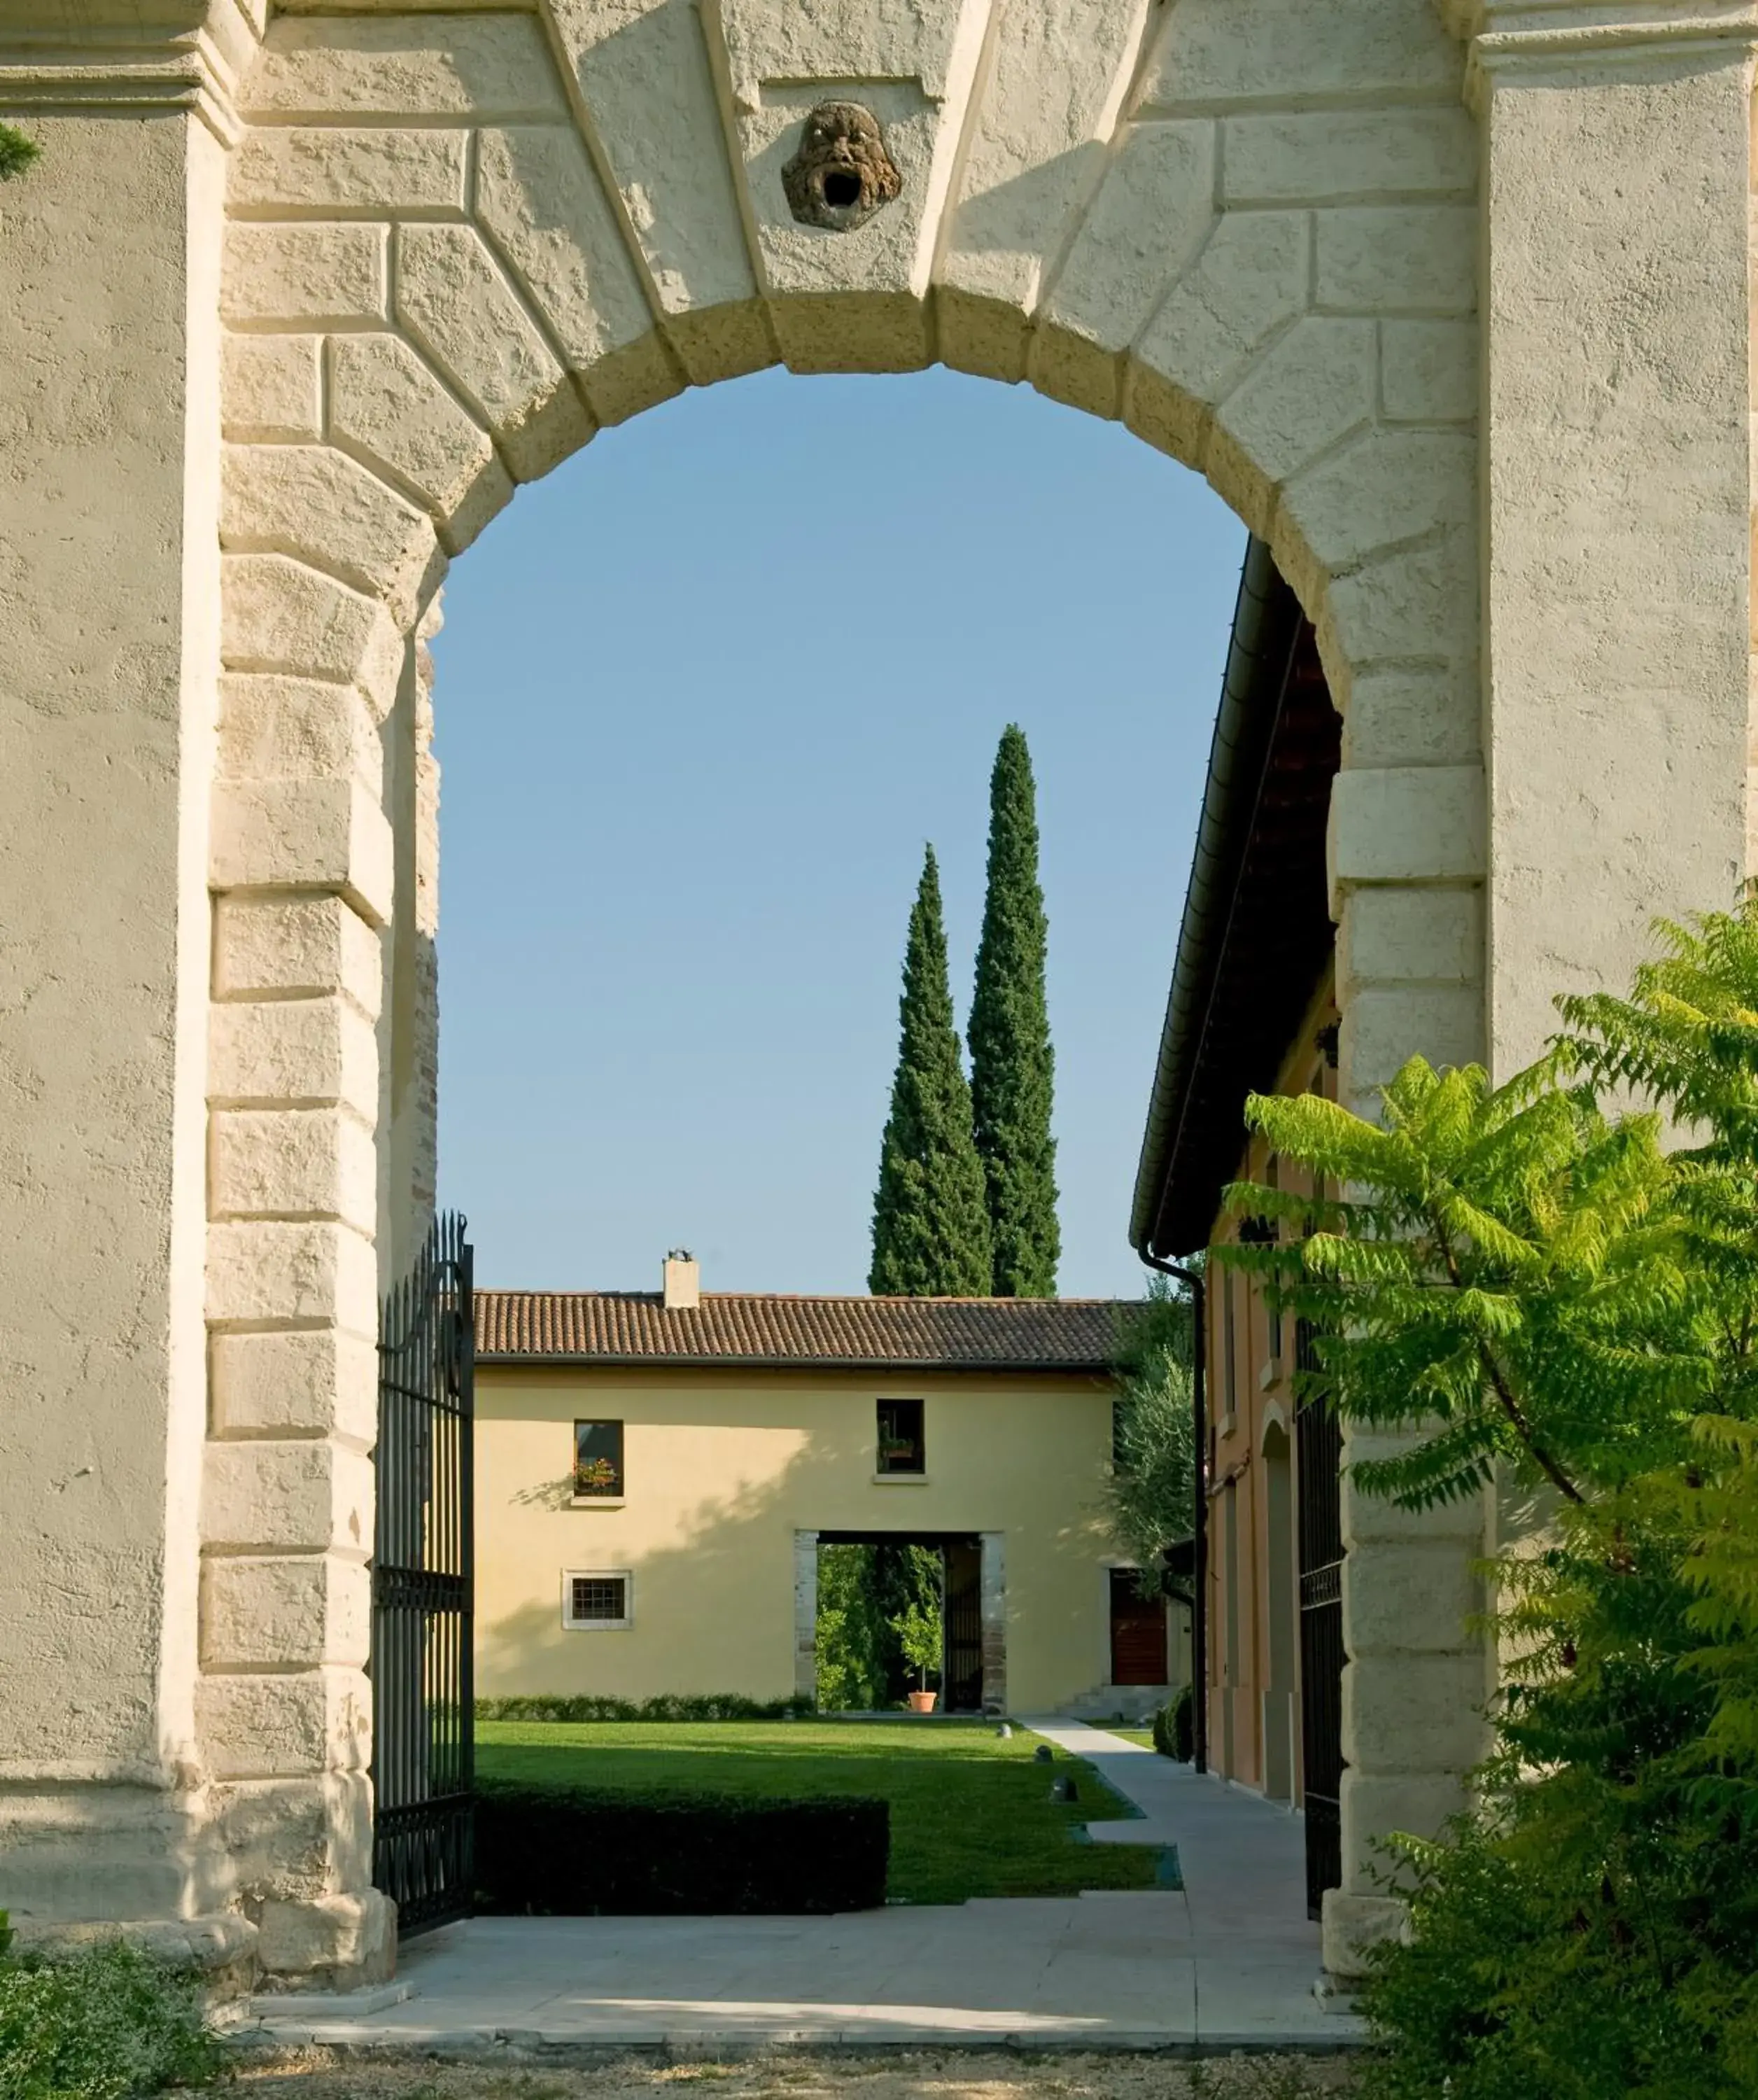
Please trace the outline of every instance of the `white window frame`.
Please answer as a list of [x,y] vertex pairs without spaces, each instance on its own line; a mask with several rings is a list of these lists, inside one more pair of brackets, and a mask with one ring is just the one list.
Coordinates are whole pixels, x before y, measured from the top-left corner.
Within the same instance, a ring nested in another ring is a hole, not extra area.
[[[626,1568],[599,1568],[593,1569],[565,1569],[562,1573],[561,1612],[562,1630],[568,1631],[601,1632],[632,1630],[634,1621],[633,1577],[632,1571]],[[573,1616],[572,1585],[578,1581],[620,1581],[623,1585],[623,1616],[616,1619],[580,1619]]]

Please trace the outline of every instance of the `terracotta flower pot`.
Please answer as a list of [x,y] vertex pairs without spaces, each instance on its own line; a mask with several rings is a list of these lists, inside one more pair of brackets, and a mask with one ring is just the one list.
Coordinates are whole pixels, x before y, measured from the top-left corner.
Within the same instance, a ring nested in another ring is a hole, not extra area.
[[919,1690],[909,1692],[907,1696],[909,1707],[912,1712],[926,1714],[934,1712],[939,1695],[934,1691]]

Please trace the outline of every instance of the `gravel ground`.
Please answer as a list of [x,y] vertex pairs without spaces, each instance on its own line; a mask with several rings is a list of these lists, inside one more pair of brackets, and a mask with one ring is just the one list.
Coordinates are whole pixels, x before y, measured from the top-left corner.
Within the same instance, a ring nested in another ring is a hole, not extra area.
[[525,2067],[412,2058],[343,2058],[331,2051],[310,2049],[248,2063],[240,2068],[240,2100],[1325,2100],[1354,2090],[1350,2064],[1344,2058],[1243,2055],[1184,2063],[1163,2056],[1076,2054],[1024,2058],[1015,2054],[955,2052],[856,2056],[810,2054],[665,2064],[632,2058],[587,2067]]

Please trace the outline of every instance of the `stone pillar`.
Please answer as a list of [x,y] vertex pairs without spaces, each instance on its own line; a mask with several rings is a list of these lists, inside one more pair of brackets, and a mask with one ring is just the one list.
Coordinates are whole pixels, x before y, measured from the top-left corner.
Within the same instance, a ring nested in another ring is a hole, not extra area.
[[1005,1560],[1005,1533],[986,1532],[980,1534],[980,1592],[983,1703],[985,1710],[1004,1715],[1007,1712],[1007,1612]]
[[[228,1857],[211,1836],[197,1736],[197,1521],[206,1388],[201,1298],[209,915],[206,881],[218,631],[218,276],[224,161],[201,55],[180,47],[156,69],[107,46],[71,90],[29,38],[28,4],[0,25],[0,112],[40,144],[42,161],[0,195],[0,744],[7,753],[0,883],[7,902],[0,948],[0,1268],[7,1379],[0,1430],[0,1895],[26,1934],[80,1917],[188,1921],[223,1912],[233,1891]],[[184,1939],[236,1955],[252,1935],[236,1919]]]
[[[1535,1056],[1557,1024],[1551,1001],[1559,990],[1627,982],[1656,915],[1725,906],[1747,868],[1750,717],[1749,143],[1752,29],[1731,16],[1685,20],[1649,0],[1533,6],[1529,0],[1447,0],[1443,10],[1471,46],[1466,94],[1480,121],[1485,163],[1482,271],[1485,812],[1483,1051],[1500,1078]],[[1412,1519],[1345,1485],[1344,1886],[1325,1901],[1324,1961],[1335,1974],[1358,1975],[1364,1948],[1402,1917],[1372,1879],[1382,1833],[1431,1830],[1461,1799],[1460,1780],[1487,1740],[1478,1714],[1494,1682],[1490,1653],[1462,1638],[1462,1618],[1479,1604],[1469,1562],[1495,1539],[1478,1504]],[[1469,867],[1469,832],[1438,815],[1426,837],[1437,861],[1430,892],[1375,897],[1345,882],[1340,968],[1355,1036],[1351,1090],[1386,1076],[1365,1057],[1376,957],[1419,953],[1440,997],[1447,955],[1473,951],[1478,898],[1455,885]],[[1390,1447],[1359,1432],[1348,1437],[1345,1461]]]

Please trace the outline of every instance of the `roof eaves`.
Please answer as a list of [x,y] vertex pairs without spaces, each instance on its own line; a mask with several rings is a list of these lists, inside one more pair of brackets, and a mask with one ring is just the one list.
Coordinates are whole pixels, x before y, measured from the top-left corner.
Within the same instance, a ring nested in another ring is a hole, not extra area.
[[1134,1193],[1129,1237],[1141,1255],[1183,1255],[1189,1248],[1162,1245],[1160,1238],[1169,1174],[1176,1157],[1212,1007],[1215,985],[1274,739],[1276,721],[1301,626],[1300,606],[1275,565],[1267,543],[1254,536],[1247,545],[1205,781],[1204,800]]
[[535,1365],[587,1368],[724,1369],[730,1370],[871,1371],[888,1374],[974,1372],[994,1374],[1046,1376],[1108,1376],[1113,1368],[1108,1361],[1097,1360],[1065,1362],[1021,1361],[1016,1360],[857,1358],[808,1358],[773,1356],[712,1355],[701,1352],[670,1355],[543,1351],[493,1351],[478,1348],[473,1361],[480,1365]]

